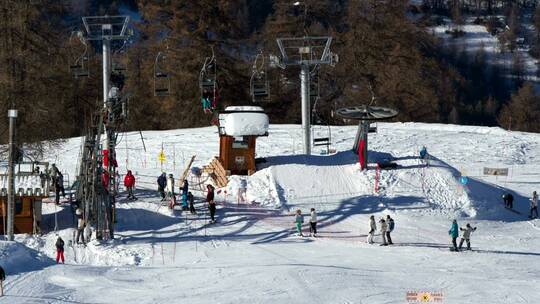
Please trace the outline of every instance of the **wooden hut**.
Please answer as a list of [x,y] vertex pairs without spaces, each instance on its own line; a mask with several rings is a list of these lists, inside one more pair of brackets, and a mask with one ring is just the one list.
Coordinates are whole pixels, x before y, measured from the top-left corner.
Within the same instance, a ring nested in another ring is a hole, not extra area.
[[[41,164],[46,172],[48,167],[48,163],[23,163],[18,165],[18,172],[15,173],[15,204],[14,209],[15,213],[14,224],[14,233],[36,233],[40,231],[40,225],[42,210],[42,200],[48,196],[49,190],[49,182],[46,174],[38,172],[37,164]],[[7,205],[8,199],[7,195],[8,179],[7,174],[0,174],[0,234],[5,234],[4,227],[7,222]]]
[[235,106],[229,107],[219,114],[219,125],[220,147],[219,160],[227,175],[235,174],[236,175],[252,175],[256,170],[255,158],[256,154],[256,139],[260,136],[268,136],[268,130],[269,120],[262,107],[250,106]]

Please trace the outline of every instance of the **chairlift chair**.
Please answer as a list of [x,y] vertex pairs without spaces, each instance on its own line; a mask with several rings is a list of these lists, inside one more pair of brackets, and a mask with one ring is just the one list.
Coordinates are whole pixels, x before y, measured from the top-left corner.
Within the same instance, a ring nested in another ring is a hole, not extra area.
[[218,97],[217,84],[217,65],[213,48],[212,46],[212,56],[206,58],[200,72],[199,79],[199,84],[201,100],[203,101],[203,108],[206,113],[212,113],[216,106],[217,101]]
[[165,72],[165,70],[160,67],[160,62],[166,58],[165,53],[159,52],[155,59],[154,68],[154,96],[161,97],[170,96],[170,86],[171,88],[170,78],[169,74]]
[[319,100],[318,95],[313,106],[312,115],[312,119],[314,123],[312,126],[313,142],[313,147],[321,146],[325,146],[326,148],[325,154],[329,154],[330,150],[331,140],[331,129],[329,124],[323,125],[323,120],[319,115],[317,111],[317,104]]
[[[76,35],[80,43],[84,45],[84,50],[82,54],[69,66],[70,71],[75,78],[84,77],[89,77],[89,67],[88,60],[89,62],[88,53],[88,46],[81,32],[76,32]],[[75,33],[72,33],[70,39],[73,39]]]
[[270,92],[269,83],[267,75],[267,71],[263,54],[261,53],[256,56],[253,66],[252,75],[250,81],[250,94],[254,103],[263,102],[268,102],[270,99]]

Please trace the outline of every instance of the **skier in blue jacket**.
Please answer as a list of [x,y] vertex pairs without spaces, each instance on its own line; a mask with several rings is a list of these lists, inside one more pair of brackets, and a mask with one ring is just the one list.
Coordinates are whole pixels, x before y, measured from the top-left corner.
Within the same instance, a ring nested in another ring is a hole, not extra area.
[[458,251],[456,240],[457,240],[459,233],[459,228],[457,222],[458,221],[454,219],[450,230],[448,232],[452,239],[452,242],[454,251]]

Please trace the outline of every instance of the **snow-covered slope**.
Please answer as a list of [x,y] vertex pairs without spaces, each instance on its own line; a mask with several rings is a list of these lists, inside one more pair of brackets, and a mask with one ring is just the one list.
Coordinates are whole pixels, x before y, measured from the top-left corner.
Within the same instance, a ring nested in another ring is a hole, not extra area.
[[[86,247],[66,248],[67,265],[54,265],[55,214],[61,236],[67,241],[73,237],[73,219],[69,206],[44,206],[43,226],[50,231],[42,237],[19,235],[16,243],[0,242],[0,263],[8,272],[5,296],[0,303],[203,303],[406,303],[406,293],[410,291],[443,292],[445,303],[535,303],[539,295],[539,220],[527,220],[528,195],[540,185],[540,135],[507,131],[496,128],[410,123],[379,123],[377,133],[370,135],[370,161],[391,158],[400,166],[396,169],[380,171],[379,191],[375,192],[376,171],[372,162],[368,172],[360,172],[355,155],[350,150],[356,127],[332,127],[333,155],[300,156],[300,127],[292,125],[271,125],[268,137],[258,138],[257,154],[266,159],[257,173],[247,179],[249,204],[237,204],[235,193],[241,177],[232,177],[228,187],[219,192],[218,224],[209,225],[200,190],[208,180],[198,180],[190,176],[193,191],[198,198],[197,215],[173,213],[159,203],[155,182],[160,171],[173,172],[177,177],[192,155],[197,155],[195,166],[202,166],[218,153],[218,136],[215,128],[143,132],[144,146],[139,133],[122,134],[118,151],[120,171],[132,170],[136,174],[138,202],[126,202],[123,194],[118,205],[117,237],[113,242],[92,242]],[[395,220],[394,246],[380,247],[365,243],[369,215],[379,218],[390,214]],[[468,222],[479,228],[472,236],[473,252],[449,253],[448,228],[455,217],[461,226]],[[300,208],[305,215],[313,206],[318,211],[319,239],[294,237],[292,212]],[[72,179],[75,172],[80,139],[69,139],[64,148],[49,157]],[[511,191],[516,199],[513,206],[522,214],[507,211],[499,198],[504,191]],[[483,176],[483,167],[509,167],[509,177]],[[429,167],[424,166],[416,156],[424,144],[430,154]],[[163,166],[157,160],[162,145],[167,159]],[[470,178],[465,186],[458,181],[461,175]]]

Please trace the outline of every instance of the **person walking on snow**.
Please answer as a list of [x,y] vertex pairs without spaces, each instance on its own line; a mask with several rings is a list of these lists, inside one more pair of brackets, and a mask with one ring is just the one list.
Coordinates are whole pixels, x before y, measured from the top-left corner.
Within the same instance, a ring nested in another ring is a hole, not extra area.
[[174,191],[174,179],[173,174],[169,174],[167,180],[166,186],[167,190],[167,196],[170,200],[169,204],[169,208],[172,209],[176,204],[176,199]]
[[315,208],[311,208],[310,217],[310,236],[316,237],[317,235],[317,214],[315,210]]
[[84,231],[85,226],[85,222],[83,217],[83,213],[81,209],[79,208],[77,208],[75,213],[78,219],[77,222],[77,226],[76,243],[79,244],[80,244],[80,240],[82,237],[82,244],[85,244]]
[[533,213],[535,213],[535,217],[538,218],[538,196],[536,191],[533,191],[533,194],[531,200],[530,198],[531,203],[530,208],[530,214],[529,218],[534,218],[533,215]]
[[181,192],[183,196],[185,193],[186,197],[189,189],[189,184],[187,180],[185,179],[184,179],[182,187],[181,188]]
[[451,229],[448,232],[452,240],[453,247],[454,251],[458,251],[457,245],[456,241],[459,233],[459,229],[458,227],[457,220],[454,219],[452,223]]
[[470,237],[471,233],[477,229],[475,226],[474,228],[468,223],[467,222],[465,230],[464,228],[460,228],[461,231],[463,231],[459,246],[459,249],[460,251],[465,240],[467,244],[467,250],[471,250],[470,241]]
[[388,230],[388,225],[385,220],[381,218],[379,222],[380,222],[382,238],[383,242],[381,245],[382,246],[386,246],[388,245],[386,237]]
[[124,179],[124,185],[126,188],[128,192],[127,200],[131,199],[135,200],[136,198],[133,192],[135,184],[135,178],[131,170],[128,170],[126,175]]
[[64,256],[64,243],[63,239],[59,236],[58,237],[55,245],[57,250],[56,263],[58,264],[60,259],[63,265],[65,261]]
[[196,214],[196,211],[194,205],[194,197],[192,193],[190,192],[188,192],[187,198],[189,205],[189,209],[191,214]]
[[391,237],[391,233],[394,229],[395,226],[394,221],[390,216],[391,215],[387,215],[387,219],[386,221],[388,225],[388,229],[386,233],[386,237],[389,245],[392,245],[393,243]]
[[164,172],[158,177],[157,181],[158,187],[158,191],[162,198],[161,201],[164,201],[165,199],[165,189],[167,185],[167,180],[166,173]]
[[299,236],[303,236],[302,231],[302,225],[304,221],[303,215],[301,214],[301,210],[299,209],[296,210],[295,219],[295,223],[296,229],[298,233]]
[[369,221],[369,231],[367,239],[367,243],[371,244],[375,243],[373,241],[373,239],[376,229],[376,224],[375,219],[373,215],[371,215]]
[[207,186],[207,201],[211,219],[210,222],[211,223],[215,223],[216,204],[214,200],[215,195],[214,190],[215,190],[213,186],[209,184]]

